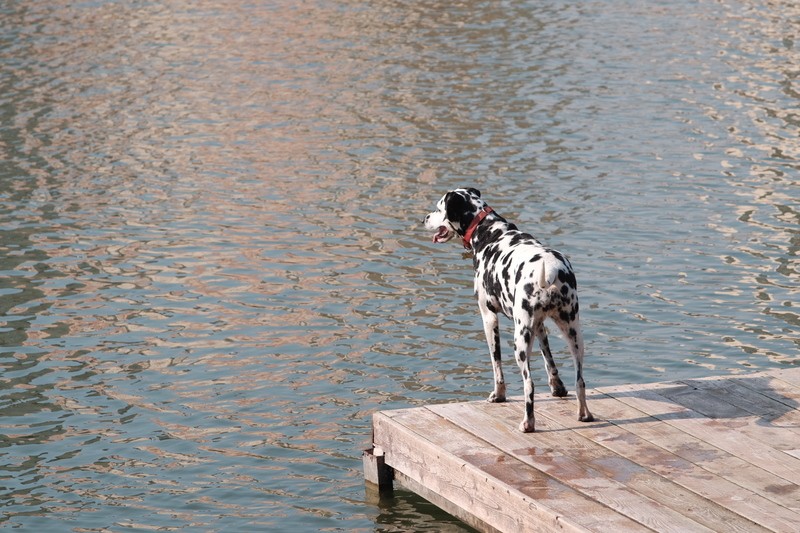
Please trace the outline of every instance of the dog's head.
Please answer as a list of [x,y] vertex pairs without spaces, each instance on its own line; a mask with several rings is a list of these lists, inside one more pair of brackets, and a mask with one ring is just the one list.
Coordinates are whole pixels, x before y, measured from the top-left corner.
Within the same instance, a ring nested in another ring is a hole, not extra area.
[[424,222],[427,229],[437,231],[433,236],[433,243],[447,242],[456,235],[463,237],[473,220],[487,204],[481,199],[481,192],[473,188],[465,188],[448,192],[440,199],[436,206],[436,210],[426,216]]

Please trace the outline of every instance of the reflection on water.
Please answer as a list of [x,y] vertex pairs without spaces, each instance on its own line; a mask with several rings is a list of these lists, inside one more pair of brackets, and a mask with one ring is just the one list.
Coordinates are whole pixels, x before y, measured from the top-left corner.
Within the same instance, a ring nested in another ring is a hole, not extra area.
[[366,505],[358,457],[369,439],[369,416],[377,409],[484,397],[491,373],[470,285],[470,263],[455,246],[435,247],[420,226],[420,218],[448,187],[475,184],[496,209],[570,255],[581,280],[590,386],[737,372],[795,362],[798,348],[798,189],[800,114],[794,22],[800,15],[797,3],[758,0],[674,2],[656,7],[627,2],[457,3],[327,0],[259,3],[209,2],[6,3],[0,10],[0,375],[2,523],[27,529],[88,531],[136,529],[271,530],[290,522],[299,530],[460,531],[463,527],[416,499],[402,495],[389,506]]

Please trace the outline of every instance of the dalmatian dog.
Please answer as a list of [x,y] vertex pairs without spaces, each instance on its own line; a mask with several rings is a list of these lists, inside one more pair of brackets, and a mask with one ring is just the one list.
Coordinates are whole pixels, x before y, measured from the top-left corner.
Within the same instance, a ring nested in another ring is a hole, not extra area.
[[518,428],[523,432],[533,432],[535,428],[534,413],[534,389],[529,365],[534,339],[538,340],[549,378],[549,385],[553,396],[562,397],[567,395],[551,353],[544,322],[548,318],[553,320],[567,340],[575,365],[579,421],[589,422],[594,420],[586,404],[584,380],[582,374],[584,347],[580,326],[576,279],[569,261],[562,253],[546,247],[532,236],[519,230],[487,205],[476,188],[455,189],[445,194],[438,203],[435,211],[427,215],[424,222],[427,229],[434,231],[433,243],[444,243],[457,236],[461,238],[465,248],[473,250],[474,288],[482,318],[494,375],[494,389],[488,398],[488,402],[505,402],[506,386],[501,363],[501,344],[499,339],[498,312],[513,320],[515,356],[524,384],[525,406],[524,418]]

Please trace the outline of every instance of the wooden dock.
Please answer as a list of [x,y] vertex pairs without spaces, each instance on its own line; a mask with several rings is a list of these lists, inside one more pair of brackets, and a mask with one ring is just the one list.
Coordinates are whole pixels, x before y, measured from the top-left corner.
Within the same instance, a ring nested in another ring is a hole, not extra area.
[[374,449],[364,453],[365,477],[387,488],[394,480],[481,531],[517,533],[531,531],[637,531],[800,532],[800,368],[794,367],[747,375],[654,384],[607,387],[587,391],[589,406],[597,421],[583,424],[575,420],[576,400],[572,394],[564,400],[541,394],[535,397],[536,433],[524,434],[516,429],[524,411],[521,397],[500,405],[483,402],[452,403],[374,413]]

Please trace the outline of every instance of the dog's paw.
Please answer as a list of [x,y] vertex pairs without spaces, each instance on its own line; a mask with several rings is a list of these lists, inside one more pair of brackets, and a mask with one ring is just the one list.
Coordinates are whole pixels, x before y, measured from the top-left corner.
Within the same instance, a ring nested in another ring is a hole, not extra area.
[[592,422],[595,420],[593,416],[589,413],[584,415],[579,415],[578,420],[582,422]]
[[535,425],[534,420],[530,419],[532,420],[524,420],[520,423],[519,428],[520,431],[524,433],[530,433],[535,431]]
[[559,381],[556,385],[551,387],[552,396],[557,397],[566,397],[568,394],[566,387]]
[[506,399],[505,395],[499,395],[494,392],[492,392],[487,399],[487,402],[492,403],[501,403],[506,401]]

